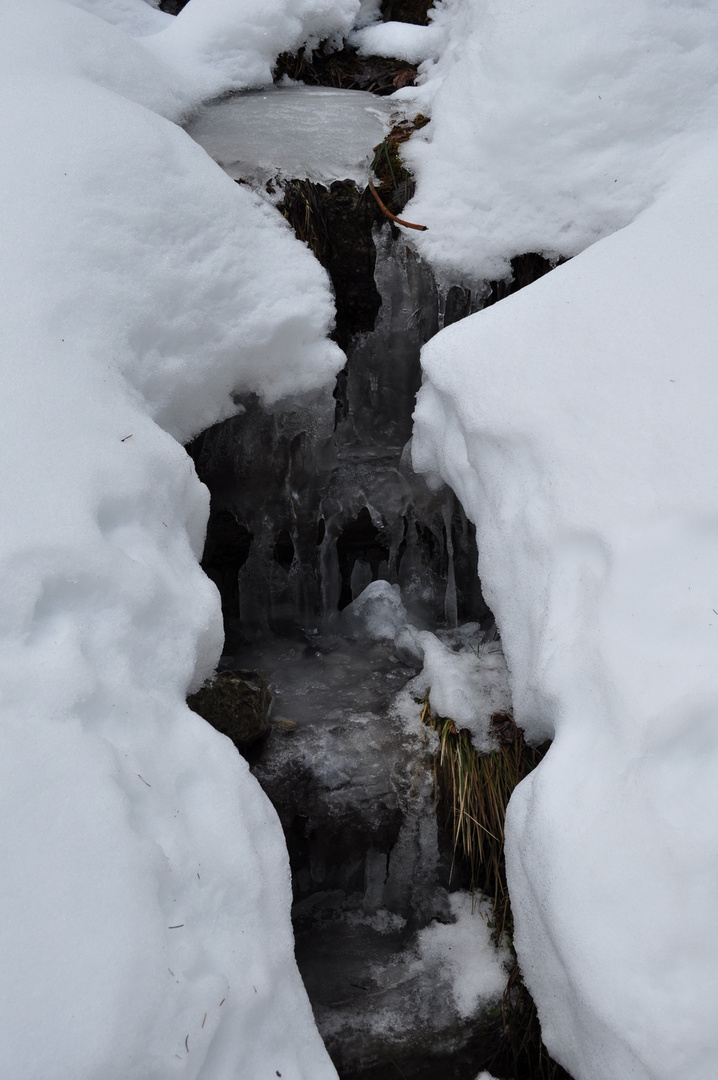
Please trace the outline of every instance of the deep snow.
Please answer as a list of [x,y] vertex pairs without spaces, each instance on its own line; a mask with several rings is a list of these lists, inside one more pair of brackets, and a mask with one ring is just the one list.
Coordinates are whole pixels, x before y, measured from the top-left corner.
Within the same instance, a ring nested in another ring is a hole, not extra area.
[[[293,963],[286,854],[276,817],[230,745],[185,709],[184,692],[212,670],[222,639],[217,597],[197,566],[208,500],[179,442],[233,410],[232,394],[254,390],[269,403],[328,384],[343,358],[327,340],[333,310],[326,276],[267,206],[226,178],[172,121],[188,118],[211,94],[266,85],[277,52],[349,30],[359,0],[196,0],[175,20],[136,0],[5,0],[0,41],[5,232],[2,253],[4,404],[0,796],[2,829],[3,1066],[15,1080],[194,1077],[333,1077]],[[433,114],[406,151],[419,183],[407,215],[430,226],[412,240],[446,277],[499,277],[517,252],[580,255],[529,289],[437,336],[424,352],[425,381],[416,412],[415,463],[452,484],[478,528],[482,579],[502,632],[518,721],[536,741],[555,733],[554,747],[510,803],[507,857],[519,955],[552,1053],[580,1080],[713,1080],[716,1070],[716,674],[716,315],[710,286],[716,275],[716,8],[700,0],[443,1],[426,33],[377,25],[375,3],[362,4],[363,44],[422,59],[422,86],[395,95],[405,108]]]
[[[718,144],[708,129],[715,103],[713,78],[703,66],[715,45],[712,4],[645,3],[623,11],[586,3],[565,7],[506,4],[482,39],[481,56],[457,53],[434,103],[434,142],[415,150],[420,185],[412,212],[434,225],[435,247],[420,242],[442,267],[454,252],[457,267],[480,273],[499,272],[495,255],[530,249],[568,253],[631,221],[530,287],[440,333],[423,350],[424,383],[415,412],[414,465],[450,483],[477,527],[482,584],[499,626],[510,672],[516,719],[534,741],[555,735],[554,747],[512,797],[507,822],[507,860],[518,953],[551,1052],[577,1079],[710,1080],[718,1068],[716,838],[718,572],[716,568],[718,325],[711,287],[717,273],[718,221],[715,211]],[[453,129],[446,118],[453,99],[452,123],[463,126],[449,175],[459,200],[439,206],[430,184],[440,147]],[[545,170],[535,155],[538,108],[551,146],[564,148]],[[457,81],[472,63],[482,90],[479,111],[460,112],[472,88]],[[600,187],[598,171],[620,160],[627,196]],[[597,97],[607,89],[623,102],[610,123],[596,123]],[[583,91],[577,96],[563,76],[572,44]],[[456,223],[471,190],[471,208],[459,239]],[[514,60],[522,54],[527,64],[517,84]],[[588,54],[601,55],[601,71],[587,67]],[[455,8],[480,19],[487,8]],[[560,13],[568,42],[558,47]],[[486,180],[493,197],[483,205]]]
[[[209,499],[179,441],[234,410],[233,393],[255,391],[270,403],[288,392],[311,394],[332,380],[344,357],[326,337],[334,316],[327,276],[274,212],[234,183],[172,122],[198,104],[166,45],[164,63],[119,28],[61,0],[6,0],[0,18],[4,230],[2,250],[3,478],[0,781],[2,856],[2,1072],[15,1080],[199,1077],[334,1077],[294,964],[287,855],[277,817],[231,744],[186,708],[185,692],[214,670],[223,637],[216,590],[198,568]],[[232,21],[232,6],[193,0],[196,24],[206,27],[205,84],[221,85],[210,54],[212,36]],[[312,34],[322,16],[308,2],[296,8],[293,35]],[[132,10],[126,0],[103,8],[117,15]]]

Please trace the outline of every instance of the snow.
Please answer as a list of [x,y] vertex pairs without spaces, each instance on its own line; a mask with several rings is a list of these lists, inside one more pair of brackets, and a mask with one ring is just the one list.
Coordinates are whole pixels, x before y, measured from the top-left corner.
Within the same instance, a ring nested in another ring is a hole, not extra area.
[[452,718],[457,729],[466,729],[471,732],[473,745],[478,752],[490,752],[493,747],[490,735],[491,718],[494,714],[511,712],[512,704],[506,662],[499,642],[480,647],[451,648],[436,635],[428,631],[416,633],[416,640],[423,653],[423,668],[416,682],[420,693],[429,692],[432,711],[441,717]]
[[140,37],[158,32],[170,23],[174,17],[159,10],[157,4],[146,0],[65,0],[66,3],[70,3],[121,29],[130,35]]
[[435,965],[437,969],[437,981],[448,978],[457,1013],[464,1019],[480,1015],[486,1006],[500,999],[505,989],[510,954],[507,949],[497,950],[492,942],[488,925],[491,909],[490,902],[466,892],[456,892],[449,895],[452,923],[434,922],[417,933],[418,965]]
[[284,51],[295,52],[304,45],[309,53],[322,40],[338,44],[349,31],[360,8],[360,0],[191,0],[173,21],[145,43],[156,55],[173,66],[181,76],[183,85],[192,87],[197,98],[208,99],[233,90],[255,89],[271,84],[273,67],[277,56]]
[[467,623],[456,629],[433,632],[419,629],[410,622],[399,585],[378,580],[369,584],[352,603],[342,611],[341,628],[356,640],[379,642],[392,645],[397,656],[410,664],[421,667],[420,673],[410,684],[412,700],[420,699],[428,692],[432,711],[438,715],[453,719],[457,728],[470,731],[475,748],[480,752],[490,752],[493,747],[491,736],[491,719],[494,714],[513,711],[507,667],[500,642],[480,644],[480,632],[478,623]]
[[365,635],[372,641],[394,641],[395,636],[408,625],[408,615],[402,599],[401,589],[398,584],[392,585],[383,580],[377,580],[367,585],[360,594],[342,613],[342,622],[348,629]]
[[422,26],[398,22],[387,22],[369,25],[354,32],[350,39],[357,48],[360,55],[368,55],[394,57],[417,65],[429,59],[437,59],[446,45],[446,36],[442,28],[437,24]]
[[[431,26],[423,29],[442,53],[420,67],[421,87],[401,90],[395,97],[433,119],[401,151],[417,177],[417,194],[405,211],[406,218],[426,224],[429,230],[410,239],[444,276],[479,279],[507,277],[510,257],[528,251],[570,256],[628,223],[655,198],[669,176],[714,123],[718,114],[718,10],[714,4],[689,0],[557,0],[545,5],[522,0],[445,0],[435,8]],[[374,25],[363,31],[367,44],[385,34],[397,56],[411,56],[418,28],[396,26],[390,31]]]
[[218,596],[198,567],[209,499],[179,441],[235,410],[233,394],[255,392],[270,404],[288,393],[311,395],[331,381],[344,356],[327,338],[334,310],[326,275],[275,212],[230,181],[185,133],[164,117],[179,117],[195,102],[172,69],[119,29],[127,4],[115,4],[115,25],[60,0],[5,0],[0,39],[3,156],[0,173],[5,220],[2,251],[3,479],[0,762],[2,1013],[3,1073],[17,1080],[224,1078],[275,1076],[313,1080],[336,1076],[318,1036],[294,962],[287,855],[277,817],[231,744],[186,708],[184,698],[213,670],[223,640]]
[[512,797],[507,820],[507,866],[516,926],[515,944],[551,1053],[579,1080],[629,1075],[637,1080],[703,1079],[715,1073],[718,1051],[715,1025],[718,924],[715,891],[718,744],[714,733],[717,697],[718,576],[715,557],[718,474],[715,346],[718,320],[710,286],[718,271],[718,222],[714,208],[718,144],[713,138],[664,181],[662,193],[636,220],[523,291],[442,332],[423,349],[425,384],[418,398],[413,446],[415,466],[450,483],[477,527],[481,580],[500,629],[511,677],[516,721],[535,742],[555,735],[550,753]]
[[295,85],[269,88],[258,92],[238,95],[213,103],[200,112],[187,126],[188,133],[235,179],[243,179],[263,187],[270,179],[305,179],[326,185],[336,180],[352,180],[363,189],[370,173],[374,147],[383,141],[391,127],[392,106],[385,100],[367,92]]

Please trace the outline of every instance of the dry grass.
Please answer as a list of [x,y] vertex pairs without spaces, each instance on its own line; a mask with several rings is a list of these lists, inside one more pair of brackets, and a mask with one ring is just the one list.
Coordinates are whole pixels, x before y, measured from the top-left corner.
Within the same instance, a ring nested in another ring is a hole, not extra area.
[[[432,714],[428,694],[422,703],[421,720],[439,734],[439,742],[434,761],[437,801],[451,833],[455,861],[462,860],[469,870],[472,889],[478,888],[492,900],[494,912],[492,935],[495,941],[511,944],[513,925],[505,870],[504,847],[504,820],[509,799],[516,785],[539,764],[550,744],[535,748],[526,745],[523,731],[517,727],[509,713],[496,713],[491,719],[491,730],[495,747],[490,753],[478,754],[467,730],[458,730],[452,719]],[[501,1005],[502,1039],[496,1058],[499,1067],[508,1068],[518,1080],[571,1080],[567,1073],[551,1059],[542,1040],[536,1007],[524,984],[517,962],[511,972]]]
[[537,748],[526,746],[523,733],[508,714],[496,713],[491,720],[492,734],[497,745],[489,754],[478,754],[467,730],[457,730],[453,720],[432,714],[428,698],[423,702],[421,719],[439,735],[439,746],[434,763],[436,790],[451,832],[455,859],[461,857],[469,868],[472,888],[479,888],[492,899],[495,916],[494,939],[499,941],[511,932],[511,918],[504,858],[504,820],[509,799],[516,785],[537,766],[548,746]]

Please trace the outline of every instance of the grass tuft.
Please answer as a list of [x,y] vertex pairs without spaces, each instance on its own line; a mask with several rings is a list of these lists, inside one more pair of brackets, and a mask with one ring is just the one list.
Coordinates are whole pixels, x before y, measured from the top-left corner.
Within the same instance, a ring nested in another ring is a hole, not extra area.
[[[534,749],[526,744],[523,732],[508,713],[496,713],[491,718],[491,733],[495,748],[489,753],[478,753],[467,730],[459,730],[452,719],[433,714],[428,693],[422,701],[421,720],[437,733],[440,740],[433,763],[438,807],[451,834],[454,863],[460,859],[469,870],[472,890],[479,889],[492,900],[494,914],[492,936],[495,942],[507,944],[512,950],[513,922],[506,878],[504,848],[504,821],[509,798],[517,784],[537,766],[549,748],[550,742]],[[492,1066],[511,1070],[518,1080],[570,1080],[568,1074],[551,1059],[543,1043],[536,1007],[523,981],[519,967],[515,962],[501,1004],[502,1036]]]

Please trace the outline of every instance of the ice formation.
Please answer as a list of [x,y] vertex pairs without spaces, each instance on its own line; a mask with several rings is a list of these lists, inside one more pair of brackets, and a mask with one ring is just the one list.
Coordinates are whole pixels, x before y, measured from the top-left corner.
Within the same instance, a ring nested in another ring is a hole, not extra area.
[[263,186],[273,179],[305,179],[326,185],[337,180],[352,180],[363,189],[369,176],[374,147],[384,139],[391,126],[392,106],[385,100],[367,92],[336,89],[331,87],[292,86],[267,88],[255,94],[237,95],[211,105],[194,118],[186,129],[232,177]]
[[[34,1077],[157,1080],[170,1076],[255,1079],[264,1074],[309,1080],[336,1076],[317,1034],[294,963],[286,850],[277,817],[231,745],[185,707],[185,692],[213,670],[222,640],[217,593],[199,569],[208,497],[179,441],[234,410],[233,396],[252,391],[268,401],[330,383],[344,356],[326,337],[334,315],[326,275],[273,211],[229,180],[171,119],[196,103],[172,67],[169,45],[163,63],[119,28],[130,3],[94,5],[117,16],[106,21],[58,0],[6,0],[0,19],[4,232],[0,255],[3,315],[3,527],[0,543],[2,590],[0,817],[2,824],[2,1054],[4,1074],[18,1080]],[[211,42],[233,7],[192,0],[197,28],[207,25],[205,70],[212,69]],[[315,33],[320,5],[284,4],[297,15],[291,34]]]

